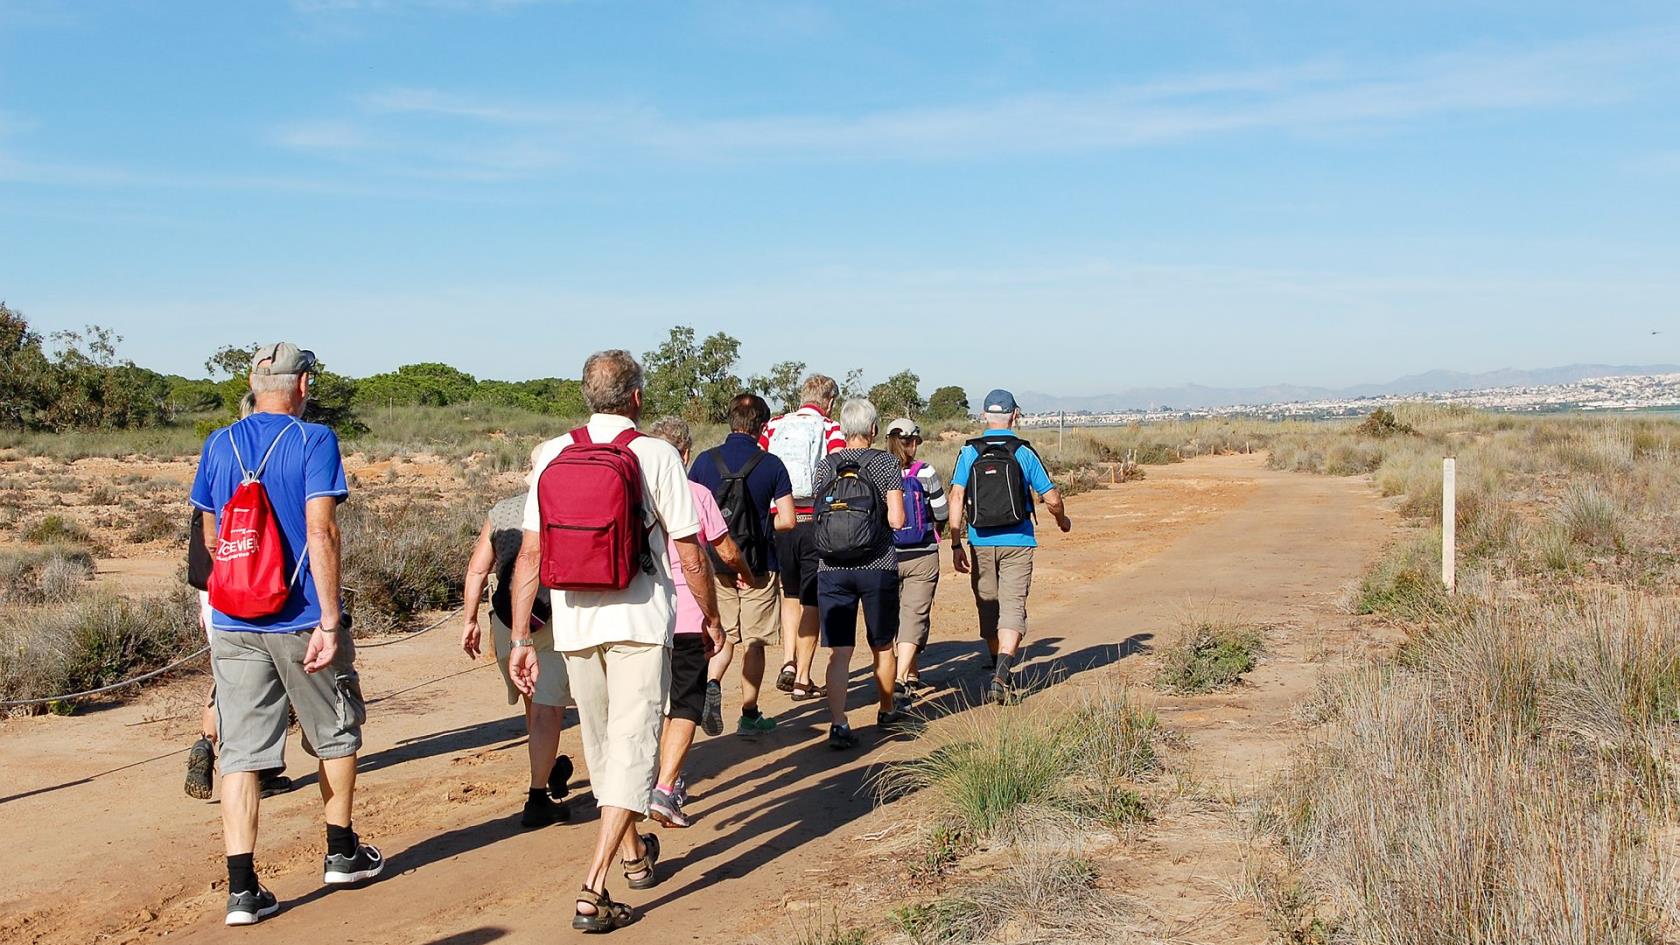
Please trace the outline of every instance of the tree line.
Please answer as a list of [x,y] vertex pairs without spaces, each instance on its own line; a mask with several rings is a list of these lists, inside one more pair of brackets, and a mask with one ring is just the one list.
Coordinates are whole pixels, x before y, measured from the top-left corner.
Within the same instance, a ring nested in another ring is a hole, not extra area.
[[[40,336],[20,313],[0,301],[0,429],[48,431],[145,428],[192,421],[211,426],[234,414],[246,389],[245,380],[254,346],[223,346],[205,360],[206,377],[192,378],[152,371],[118,355],[121,336],[98,326]],[[394,407],[489,404],[563,417],[578,417],[587,413],[578,379],[548,378],[519,381],[481,379],[444,363],[424,362],[356,379],[319,366],[311,390],[308,419],[329,424],[348,437],[368,430],[362,417]],[[691,326],[676,326],[656,349],[644,353],[646,411],[654,415],[677,415],[693,422],[725,422],[730,399],[744,390],[759,393],[780,413],[798,407],[800,383],[808,372],[805,362],[789,360],[773,364],[765,373],[742,378],[737,372],[740,341],[721,331],[701,339]],[[866,387],[861,368],[846,373],[841,391],[845,397],[869,397],[883,415],[945,421],[971,412],[963,389],[942,386],[923,399],[917,374],[906,369]]]

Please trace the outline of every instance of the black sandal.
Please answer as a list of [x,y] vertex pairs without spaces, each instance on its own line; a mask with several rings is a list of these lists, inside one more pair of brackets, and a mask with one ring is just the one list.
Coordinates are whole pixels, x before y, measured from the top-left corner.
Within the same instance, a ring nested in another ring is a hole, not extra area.
[[796,682],[796,664],[792,661],[787,661],[781,668],[775,687],[782,692],[792,692]]
[[[659,883],[654,870],[660,855],[659,838],[651,833],[639,836],[644,846],[644,855],[635,861],[620,860],[628,886],[632,889],[641,890],[652,888]],[[635,874],[641,874],[640,878],[635,878]]]
[[572,925],[573,929],[585,932],[604,933],[626,926],[635,921],[635,915],[630,907],[613,901],[604,888],[600,893],[583,886],[576,902],[595,908],[594,915],[585,915],[580,911],[575,913]]

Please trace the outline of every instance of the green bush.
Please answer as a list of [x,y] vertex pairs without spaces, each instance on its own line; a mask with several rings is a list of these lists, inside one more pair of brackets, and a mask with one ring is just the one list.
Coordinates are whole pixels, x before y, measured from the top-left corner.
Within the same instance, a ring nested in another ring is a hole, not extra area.
[[90,540],[90,534],[78,524],[58,514],[48,514],[23,530],[21,536],[25,541],[35,544],[87,544]]
[[1258,630],[1200,621],[1187,628],[1176,643],[1162,652],[1162,665],[1156,683],[1165,690],[1185,694],[1206,693],[1238,682],[1240,677],[1253,669],[1263,648],[1263,639]]

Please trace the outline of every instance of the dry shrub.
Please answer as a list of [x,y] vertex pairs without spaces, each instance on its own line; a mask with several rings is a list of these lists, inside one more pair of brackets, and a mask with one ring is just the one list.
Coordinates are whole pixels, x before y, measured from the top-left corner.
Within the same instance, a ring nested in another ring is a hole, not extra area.
[[1559,520],[1570,540],[1591,550],[1609,552],[1619,551],[1624,544],[1623,513],[1613,498],[1593,485],[1573,487],[1567,494],[1559,511]]
[[1263,648],[1263,635],[1256,629],[1203,620],[1194,622],[1182,630],[1179,639],[1161,651],[1162,664],[1157,676],[1157,685],[1168,691],[1183,694],[1207,693],[1237,683],[1242,676],[1253,669]]
[[906,907],[894,912],[895,924],[916,945],[971,945],[995,942],[1019,943],[1114,942],[1130,940],[1136,933],[1119,898],[1099,886],[1100,874],[1088,860],[1064,854],[1035,850],[1022,852],[1015,861],[983,883],[925,904]]
[[34,544],[87,544],[90,540],[89,532],[73,521],[56,513],[46,515],[28,526],[23,530],[20,537],[27,542]]
[[105,593],[83,596],[63,605],[45,609],[9,609],[0,616],[0,699],[34,699],[99,687],[166,665],[204,645],[197,621],[198,603],[196,595],[184,586],[168,594],[134,600]]
[[1675,798],[1662,759],[1672,751],[1680,640],[1675,606],[1636,598],[1610,597],[1571,602],[1487,604],[1425,637],[1410,664],[1360,670],[1347,679],[1326,731],[1289,773],[1271,801],[1272,822],[1325,904],[1358,939],[1396,943],[1648,943],[1677,919],[1667,853],[1654,842],[1671,824]]
[[23,605],[62,602],[79,594],[96,571],[92,556],[85,550],[60,546],[38,549],[7,549],[0,552],[0,605]]
[[139,543],[166,540],[186,542],[189,534],[190,520],[187,514],[155,507],[142,512],[136,517],[129,535],[130,542]]
[[460,605],[466,564],[489,503],[480,508],[424,502],[414,502],[382,510],[359,505],[347,506],[341,511],[343,584],[354,593],[356,632],[381,632],[402,626],[419,613]]

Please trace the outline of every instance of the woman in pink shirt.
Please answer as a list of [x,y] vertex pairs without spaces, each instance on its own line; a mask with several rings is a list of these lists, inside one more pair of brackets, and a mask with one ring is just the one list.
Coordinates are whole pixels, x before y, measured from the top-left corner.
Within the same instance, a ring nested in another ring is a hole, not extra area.
[[[663,826],[684,828],[691,825],[681,806],[686,799],[680,776],[682,765],[704,713],[709,656],[703,631],[704,618],[679,569],[672,574],[677,587],[677,606],[672,644],[669,706],[660,746],[660,769],[649,807],[649,815]],[[718,560],[750,586],[756,579],[732,537],[714,496],[706,486],[689,481],[700,522],[701,545],[712,548]],[[660,419],[649,428],[649,433],[670,443],[681,453],[684,466],[690,462],[692,440],[688,424],[681,420],[669,417]]]

